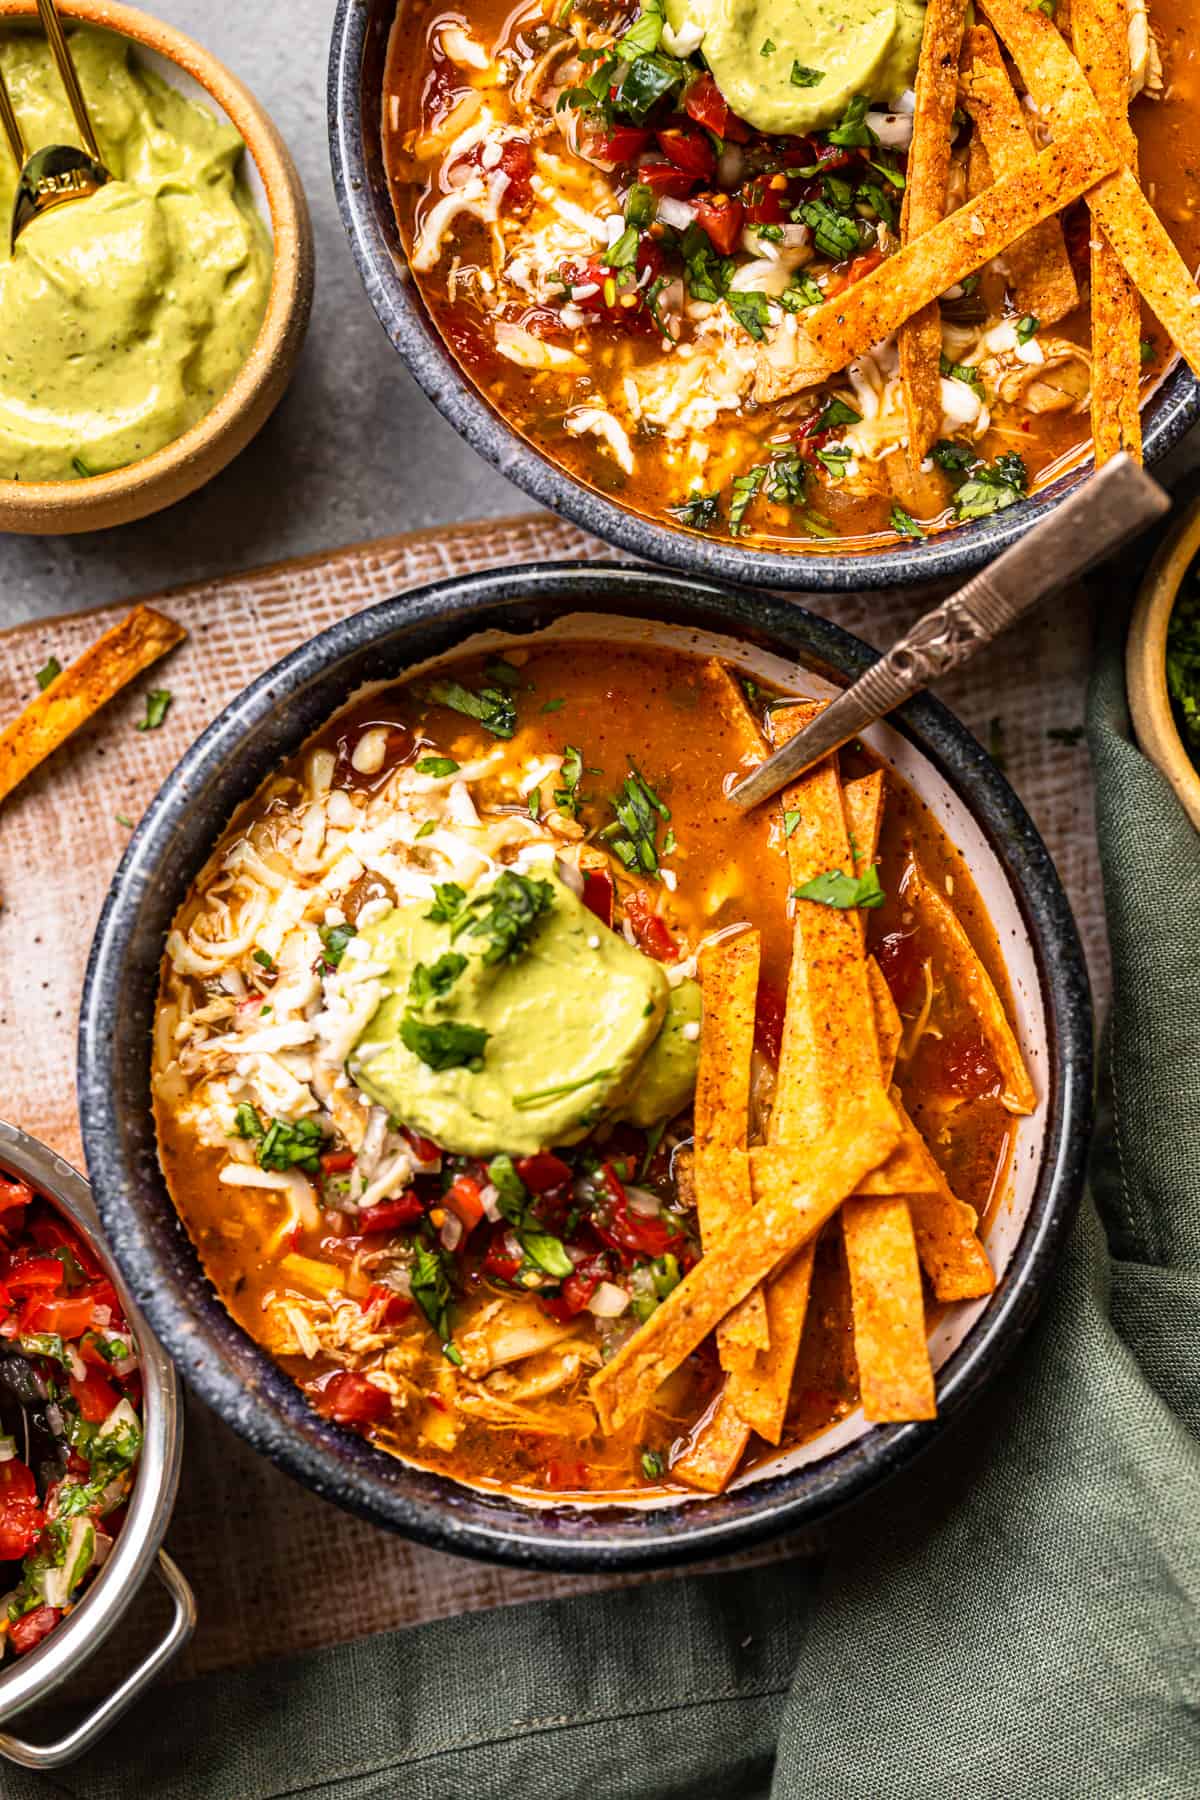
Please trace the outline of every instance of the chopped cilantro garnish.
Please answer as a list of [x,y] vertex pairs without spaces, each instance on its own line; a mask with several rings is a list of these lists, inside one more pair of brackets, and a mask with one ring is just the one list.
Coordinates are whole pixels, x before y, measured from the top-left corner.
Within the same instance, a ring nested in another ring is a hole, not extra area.
[[815,436],[823,432],[845,425],[861,423],[863,418],[855,409],[842,400],[835,398],[830,402],[807,430],[806,435]]
[[45,691],[62,671],[62,667],[57,658],[51,655],[43,667],[36,672],[36,679],[39,691]]
[[628,870],[655,875],[658,871],[657,831],[659,819],[669,824],[671,817],[670,810],[632,764],[620,791],[610,802],[617,818],[599,834],[610,842],[613,852]]
[[566,745],[564,751],[560,779],[562,785],[553,791],[553,800],[555,808],[559,813],[572,818],[578,818],[581,806],[588,797],[579,792],[579,783],[583,772],[582,753],[578,746]]
[[914,539],[923,539],[926,535],[925,531],[902,506],[896,504],[891,509],[890,520],[891,528],[901,536]]
[[258,1161],[263,1168],[278,1171],[286,1171],[295,1165],[313,1174],[319,1173],[319,1149],[322,1139],[321,1127],[315,1119],[304,1117],[292,1123],[276,1118],[272,1120],[259,1146]]
[[875,147],[878,143],[877,137],[865,122],[870,103],[869,96],[861,93],[851,99],[839,124],[827,132],[826,137],[829,144],[844,148],[858,148]]
[[720,496],[718,491],[705,494],[695,494],[685,501],[666,508],[669,514],[685,525],[697,530],[709,530],[720,522]]
[[800,823],[801,815],[800,810],[786,810],[783,814],[783,820],[785,837],[790,838],[794,833]]
[[323,962],[327,968],[336,969],[342,961],[348,941],[357,935],[356,927],[348,922],[334,925],[319,927],[319,933],[323,948]]
[[854,255],[860,247],[861,237],[857,220],[845,217],[824,199],[803,200],[794,210],[793,216],[812,228],[814,246],[831,260],[840,261]]
[[236,1135],[244,1139],[261,1140],[265,1135],[265,1129],[255,1107],[243,1102],[236,1107],[234,1118],[234,1130]]
[[565,698],[553,698],[543,703],[540,710],[543,714],[547,714],[555,712],[561,709],[565,704]]
[[767,58],[776,52],[776,46],[774,41],[768,38],[762,44],[759,51],[760,57]]
[[971,447],[943,439],[934,444],[931,451],[932,460],[947,473],[955,473],[963,471],[970,467],[977,459],[976,453]]
[[461,714],[476,719],[484,728],[499,738],[510,739],[514,734],[517,724],[515,703],[510,693],[500,687],[484,687],[477,695],[457,681],[441,680],[429,684],[428,695],[432,700]]
[[256,948],[252,954],[252,960],[268,972],[273,972],[276,966],[273,958],[264,949]]
[[982,399],[985,395],[982,379],[976,366],[955,363],[943,353],[940,358],[940,374],[944,377],[956,379],[967,385]]
[[728,527],[730,535],[741,535],[744,515],[760,489],[767,471],[765,465],[759,464],[754,466],[744,474],[734,477],[732,483],[732,497],[729,509]]
[[444,997],[467,965],[467,958],[458,952],[449,951],[444,953],[430,966],[419,962],[414,966],[410,980],[407,999],[409,1007],[423,1007],[434,999]]
[[146,718],[139,722],[137,728],[143,731],[157,729],[163,724],[168,710],[172,703],[173,696],[169,690],[158,689],[149,691],[146,697]]
[[451,757],[427,756],[418,759],[414,767],[418,774],[439,778],[445,778],[457,772],[461,765]]
[[480,1028],[453,1021],[431,1024],[407,1014],[400,1024],[400,1040],[413,1055],[436,1072],[465,1066],[479,1069],[490,1033]]
[[794,61],[790,73],[790,85],[802,88],[810,88],[819,85],[825,78],[825,71],[802,65],[799,61]]
[[459,907],[452,921],[452,938],[464,934],[491,939],[481,958],[485,965],[492,966],[505,961],[513,961],[524,949],[537,921],[553,904],[554,892],[550,883],[505,868],[491,886]]
[[456,919],[466,900],[466,891],[458,884],[451,882],[435,885],[433,903],[430,910],[424,917],[436,922],[452,922]]
[[730,311],[741,326],[757,341],[764,341],[765,329],[769,322],[768,301],[766,294],[758,291],[737,290],[730,287],[726,289],[724,297]]
[[662,1457],[658,1452],[651,1450],[643,1450],[640,1460],[643,1473],[648,1482],[658,1480],[664,1472],[664,1466]]
[[449,1309],[453,1296],[451,1277],[453,1263],[449,1254],[438,1247],[418,1245],[410,1274],[410,1289],[412,1297],[419,1306],[437,1335],[446,1354],[450,1338]]
[[793,891],[793,898],[807,900],[836,909],[875,908],[884,905],[885,896],[880,884],[877,866],[872,865],[861,879],[838,870],[826,871]]
[[415,834],[415,839],[419,840],[433,834],[437,827],[437,822],[433,819],[426,819],[420,826]]
[[1015,328],[1018,345],[1024,345],[1034,336],[1040,327],[1040,320],[1034,315],[1026,313],[1017,323]]

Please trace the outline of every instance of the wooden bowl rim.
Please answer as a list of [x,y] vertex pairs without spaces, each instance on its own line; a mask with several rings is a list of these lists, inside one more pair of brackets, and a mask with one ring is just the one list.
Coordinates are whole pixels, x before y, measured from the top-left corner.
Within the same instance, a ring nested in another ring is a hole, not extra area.
[[[274,251],[271,287],[259,334],[228,390],[196,424],[163,448],[120,469],[74,482],[0,481],[0,529],[48,530],[83,529],[140,517],[191,492],[214,475],[245,446],[281,396],[301,345],[313,301],[313,231],[303,186],[290,153],[273,120],[247,87],[219,60],[183,32],[117,0],[58,0],[60,12],[68,19],[111,31],[165,57],[193,78],[215,102],[242,137],[263,181]],[[0,24],[26,18],[36,23],[36,0],[0,0]],[[133,513],[120,503],[135,501]],[[173,490],[158,497],[163,485]]]
[[1200,776],[1182,740],[1176,724],[1166,681],[1166,644],[1169,621],[1183,581],[1200,548],[1200,497],[1187,505],[1159,547],[1143,579],[1131,622],[1126,651],[1126,684],[1135,734],[1139,746],[1170,782],[1195,827],[1200,831]]

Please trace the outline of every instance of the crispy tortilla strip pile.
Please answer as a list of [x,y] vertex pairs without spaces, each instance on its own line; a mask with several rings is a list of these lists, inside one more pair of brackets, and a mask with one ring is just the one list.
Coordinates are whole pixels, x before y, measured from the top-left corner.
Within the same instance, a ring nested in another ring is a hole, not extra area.
[[187,636],[182,627],[148,607],[138,606],[65,669],[0,734],[0,802],[75,732],[84,725],[123,688]]
[[[1090,247],[1090,307],[1093,356],[1091,399],[1092,434],[1097,468],[1122,449],[1140,461],[1142,449],[1139,402],[1141,371],[1140,348],[1140,303],[1138,293],[1101,227]],[[1127,119],[1130,65],[1126,0],[1081,0],[1071,11],[1069,40],[1129,171],[1137,177],[1139,145]]]
[[[957,87],[957,71],[968,0],[930,0],[925,15],[915,93],[914,119],[901,218],[901,241],[909,244],[945,216]],[[898,337],[899,361],[908,427],[908,457],[914,470],[941,434],[942,412],[940,382],[942,339],[940,307],[935,299],[904,323]]]
[[[972,193],[991,184],[993,180],[1019,174],[1029,168],[1036,156],[1027,121],[1029,117],[1013,88],[994,35],[988,27],[978,24],[965,34],[962,74],[962,100],[976,127],[970,148]],[[1013,242],[1003,253],[1018,313],[1035,318],[1043,330],[1057,323],[1078,305],[1079,295],[1059,220],[1052,217]]]
[[[755,399],[772,401],[829,377],[888,336],[954,284],[962,281],[1007,249],[1012,242],[1098,184],[1118,166],[1120,156],[1096,117],[1063,132],[1060,138],[1037,154],[1027,168],[1001,179],[968,204],[955,211],[806,318],[801,335],[820,352],[810,366],[806,347],[796,370],[783,374],[769,362],[761,362],[756,378]],[[813,368],[819,363],[823,373],[814,377]]]
[[1088,205],[1128,275],[1194,372],[1200,374],[1200,293],[1170,237],[1139,187],[1136,176],[1124,164],[1122,148],[1114,140],[1081,67],[1047,16],[1021,0],[981,0],[986,12],[1018,69],[1033,100],[1058,131],[1067,134],[1089,122],[1105,132],[1119,166],[1087,191]]

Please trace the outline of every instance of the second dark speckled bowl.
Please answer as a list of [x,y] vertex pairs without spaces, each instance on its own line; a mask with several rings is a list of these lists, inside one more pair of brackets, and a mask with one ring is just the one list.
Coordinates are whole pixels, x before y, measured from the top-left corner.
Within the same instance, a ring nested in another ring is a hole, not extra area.
[[[328,125],[335,192],[360,275],[383,328],[422,389],[451,425],[497,470],[543,504],[593,534],[636,555],[696,574],[759,586],[815,592],[915,585],[966,574],[987,562],[1051,512],[1092,468],[1090,458],[1015,507],[921,542],[903,542],[877,552],[818,550],[789,554],[720,541],[634,513],[573,477],[518,434],[466,377],[430,319],[409,270],[393,214],[381,152],[382,82],[389,35],[401,0],[339,0],[333,27],[328,83]],[[1144,453],[1148,465],[1166,454],[1200,415],[1200,386],[1185,365],[1178,362],[1143,409]],[[396,469],[398,491],[406,470]]]
[[1019,801],[973,739],[938,702],[922,697],[869,740],[911,781],[966,855],[1001,939],[1023,1040],[1044,1102],[1017,1142],[1011,1204],[1000,1207],[988,1246],[1005,1273],[995,1294],[936,1329],[940,1418],[934,1423],[848,1429],[731,1493],[646,1510],[634,1506],[534,1508],[406,1465],[324,1420],[219,1303],[174,1212],[157,1160],[150,1094],[149,1047],[160,960],[172,917],[235,808],[365,683],[390,680],[485,633],[555,633],[592,642],[604,633],[720,652],[763,677],[812,692],[853,679],[876,655],[866,645],[790,602],[630,567],[554,565],[476,574],[439,583],[346,618],[301,647],[254,683],[215,720],[170,776],[133,835],[98,925],[85,984],[79,1039],[79,1100],[88,1165],[103,1223],[123,1273],[186,1381],[253,1445],[320,1494],[373,1520],[442,1549],[519,1564],[582,1571],[650,1566],[719,1554],[821,1517],[904,1466],[980,1391],[1018,1341],[1044,1292],[1080,1189],[1090,1116],[1092,1021],[1086,974],[1072,917],[1049,856]]

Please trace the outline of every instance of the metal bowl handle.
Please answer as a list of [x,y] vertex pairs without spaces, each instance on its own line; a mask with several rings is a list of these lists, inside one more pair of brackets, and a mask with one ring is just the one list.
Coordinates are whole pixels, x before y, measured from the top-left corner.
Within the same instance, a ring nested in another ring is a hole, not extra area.
[[19,1764],[34,1769],[52,1769],[73,1761],[105,1734],[141,1692],[158,1675],[190,1638],[196,1623],[195,1599],[187,1580],[165,1551],[158,1551],[157,1574],[174,1602],[173,1616],[166,1635],[118,1687],[65,1736],[50,1745],[38,1746],[0,1732],[0,1754]]

